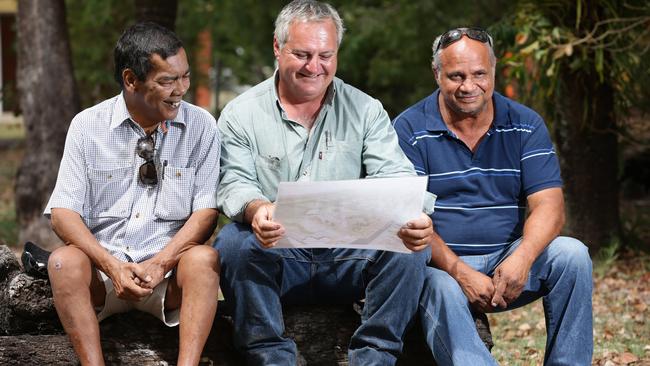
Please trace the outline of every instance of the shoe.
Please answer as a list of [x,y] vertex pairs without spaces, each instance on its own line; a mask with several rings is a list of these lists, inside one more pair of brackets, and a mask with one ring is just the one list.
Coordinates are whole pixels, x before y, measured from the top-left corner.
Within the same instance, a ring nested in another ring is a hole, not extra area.
[[24,244],[24,250],[21,256],[21,261],[26,273],[34,277],[44,278],[48,279],[47,266],[50,252],[41,248],[32,242],[29,241]]

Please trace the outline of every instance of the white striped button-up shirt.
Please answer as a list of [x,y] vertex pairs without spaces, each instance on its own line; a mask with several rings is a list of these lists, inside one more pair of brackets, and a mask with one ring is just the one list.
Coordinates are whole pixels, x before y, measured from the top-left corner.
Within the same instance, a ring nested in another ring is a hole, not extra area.
[[145,135],[144,130],[131,120],[122,94],[80,112],[72,121],[67,136],[56,185],[44,213],[49,219],[52,208],[65,208],[77,212],[101,245],[121,261],[141,262],[161,251],[194,211],[206,208],[216,208],[216,190],[218,181],[220,153],[220,140],[215,120],[207,111],[182,101],[176,120],[166,122],[167,133],[159,126],[153,134],[155,142],[155,161],[159,182],[153,186],[142,185],[138,177],[138,169],[146,161],[138,156],[135,149],[137,140]]

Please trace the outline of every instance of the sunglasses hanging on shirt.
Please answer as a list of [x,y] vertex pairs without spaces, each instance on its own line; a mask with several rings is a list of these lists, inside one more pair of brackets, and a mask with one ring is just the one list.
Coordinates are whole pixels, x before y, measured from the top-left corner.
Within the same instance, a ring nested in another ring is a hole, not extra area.
[[140,166],[138,175],[141,182],[145,185],[153,186],[157,184],[158,180],[156,166],[154,161],[155,151],[155,140],[152,133],[138,139],[136,146],[136,154],[146,162]]

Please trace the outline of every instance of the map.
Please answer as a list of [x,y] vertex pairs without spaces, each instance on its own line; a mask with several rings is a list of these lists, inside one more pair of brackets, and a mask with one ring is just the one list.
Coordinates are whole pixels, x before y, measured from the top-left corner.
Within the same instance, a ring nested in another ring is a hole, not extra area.
[[422,210],[426,188],[427,176],[409,176],[407,177],[364,179],[339,181],[297,182],[281,182],[278,191],[274,220],[284,226],[286,234],[274,248],[338,248],[375,249],[409,253],[410,251],[397,236],[397,232],[407,221],[419,218]]

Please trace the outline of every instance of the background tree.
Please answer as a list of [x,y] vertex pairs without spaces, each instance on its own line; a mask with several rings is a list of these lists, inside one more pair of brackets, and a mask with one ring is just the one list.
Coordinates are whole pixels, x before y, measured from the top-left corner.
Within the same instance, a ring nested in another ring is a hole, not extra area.
[[630,116],[632,106],[648,110],[647,98],[650,93],[647,57],[643,56],[650,46],[647,38],[650,31],[650,4],[645,1],[613,1],[561,0],[539,2],[523,1],[509,21],[495,28],[513,54],[504,60],[512,67],[511,74],[517,80],[521,99],[537,107],[544,113],[551,128],[559,154],[565,185],[568,216],[566,230],[589,245],[593,251],[617,241],[621,235],[619,207],[620,148],[619,141],[625,134],[624,118]]
[[66,0],[68,26],[74,69],[74,74],[78,87],[82,92],[80,96],[82,108],[86,108],[113,96],[119,93],[119,85],[115,82],[113,74],[113,49],[119,37],[127,26],[135,22],[135,4],[133,0]]
[[40,1],[36,0],[20,0],[18,4],[17,26],[18,44],[18,64],[17,77],[26,135],[26,149],[24,158],[18,172],[16,184],[16,212],[20,229],[19,241],[31,240],[52,246],[59,241],[53,233],[47,220],[43,218],[42,213],[55,183],[69,122],[79,110],[79,99],[73,75],[66,23],[65,4],[63,0]]
[[160,24],[171,30],[175,30],[175,26],[177,10],[178,5],[176,0],[135,0],[136,18],[135,16],[137,22],[150,21]]
[[[498,65],[497,90],[510,95],[541,112],[545,117],[557,146],[564,174],[569,219],[566,231],[582,239],[595,249],[619,236],[618,179],[621,175],[621,140],[625,146],[640,139],[624,127],[628,117],[648,110],[650,57],[643,57],[648,48],[648,2],[641,0],[616,1],[560,0],[549,1],[459,0],[451,2],[436,0],[331,0],[345,21],[347,31],[340,50],[338,76],[382,101],[392,118],[436,88],[430,68],[431,44],[435,36],[450,28],[469,25],[488,28],[495,36]],[[269,77],[276,66],[272,51],[273,21],[286,0],[185,0],[181,1],[109,0],[65,0],[71,20],[68,24],[72,45],[75,77],[82,93],[82,106],[87,107],[118,93],[119,89],[113,78],[112,48],[123,29],[138,19],[154,19],[175,28],[185,44],[192,68],[192,86],[211,84],[217,91],[227,89],[236,93]],[[197,36],[208,31],[212,42],[212,70],[208,74],[196,66]],[[186,99],[193,102],[194,93],[191,89]],[[52,188],[43,186],[43,195],[48,195]],[[63,43],[51,40],[50,48]],[[72,116],[77,108],[65,110]]]

